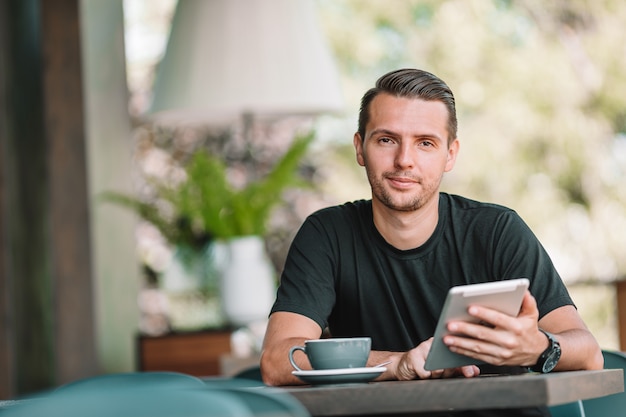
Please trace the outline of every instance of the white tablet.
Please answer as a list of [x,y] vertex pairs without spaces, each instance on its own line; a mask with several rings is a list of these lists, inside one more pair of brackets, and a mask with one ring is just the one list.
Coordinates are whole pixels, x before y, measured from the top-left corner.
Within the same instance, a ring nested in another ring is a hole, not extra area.
[[483,364],[484,362],[462,355],[451,352],[443,342],[443,338],[446,334],[450,334],[446,327],[449,322],[455,320],[462,320],[476,323],[478,321],[467,313],[469,305],[479,305],[500,311],[511,316],[518,316],[525,290],[529,287],[529,280],[525,278],[516,279],[458,286],[451,288],[448,293],[436,328],[433,340],[425,365],[425,370],[433,370],[451,368],[474,364]]

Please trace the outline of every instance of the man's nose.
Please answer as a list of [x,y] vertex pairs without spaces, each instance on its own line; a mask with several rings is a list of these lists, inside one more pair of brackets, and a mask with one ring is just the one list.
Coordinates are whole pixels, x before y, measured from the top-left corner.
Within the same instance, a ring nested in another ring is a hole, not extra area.
[[401,144],[398,148],[396,155],[395,162],[396,166],[403,168],[412,168],[415,162],[414,157],[415,159],[415,153],[409,144]]

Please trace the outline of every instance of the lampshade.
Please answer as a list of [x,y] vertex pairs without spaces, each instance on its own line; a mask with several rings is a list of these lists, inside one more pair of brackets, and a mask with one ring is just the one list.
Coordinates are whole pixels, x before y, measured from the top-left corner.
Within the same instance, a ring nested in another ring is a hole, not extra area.
[[252,114],[256,116],[275,115],[310,114],[341,111],[343,104],[338,76],[333,59],[319,26],[313,0],[179,0],[173,21],[170,36],[164,57],[156,72],[153,101],[149,112],[152,117],[167,120],[221,121],[238,118],[243,114]]

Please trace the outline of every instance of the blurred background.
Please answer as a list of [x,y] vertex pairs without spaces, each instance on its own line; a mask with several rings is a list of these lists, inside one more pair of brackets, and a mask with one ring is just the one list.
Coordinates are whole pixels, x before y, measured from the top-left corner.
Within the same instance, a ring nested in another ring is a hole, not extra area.
[[[443,191],[510,206],[522,216],[548,250],[586,322],[605,349],[626,349],[626,288],[626,75],[626,4],[620,0],[542,2],[530,0],[305,0],[301,1],[209,0],[2,0],[0,14],[0,399],[54,386],[87,375],[140,369],[143,362],[140,339],[210,329],[225,330],[230,338],[259,340],[259,320],[225,314],[220,262],[221,234],[201,213],[209,203],[182,199],[182,191],[197,176],[207,201],[217,201],[221,188],[202,188],[224,174],[234,194],[271,172],[300,136],[313,132],[303,154],[293,158],[298,184],[285,183],[259,230],[245,233],[261,236],[276,281],[292,237],[305,217],[317,208],[370,196],[366,176],[355,162],[352,144],[360,98],[382,73],[401,67],[419,67],[441,76],[456,94],[461,152],[456,166],[444,179]],[[177,265],[199,250],[203,260],[201,278],[185,278]],[[193,171],[191,162],[198,153],[208,153],[221,162],[223,171]]]

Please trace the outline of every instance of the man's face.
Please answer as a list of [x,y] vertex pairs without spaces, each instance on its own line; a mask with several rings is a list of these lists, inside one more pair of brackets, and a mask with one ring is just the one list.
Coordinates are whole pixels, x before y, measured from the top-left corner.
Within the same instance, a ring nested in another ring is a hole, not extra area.
[[392,210],[405,211],[413,211],[422,207],[437,195],[443,174],[453,168],[460,143],[455,139],[448,147],[447,119],[449,115],[444,104],[438,101],[425,101],[418,99],[402,98],[383,93],[375,97],[370,105],[369,113],[370,117],[366,129],[366,137],[362,140],[357,132],[354,137],[354,144],[358,163],[365,167],[372,190],[373,204],[382,204]]

